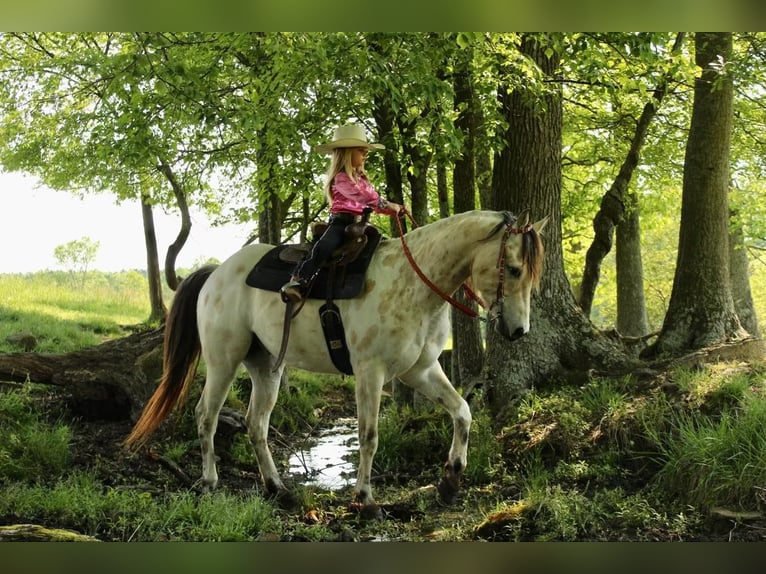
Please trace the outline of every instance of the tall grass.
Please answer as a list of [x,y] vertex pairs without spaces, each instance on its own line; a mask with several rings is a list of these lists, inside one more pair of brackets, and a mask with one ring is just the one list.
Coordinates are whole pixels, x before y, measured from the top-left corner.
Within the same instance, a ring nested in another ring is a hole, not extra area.
[[20,351],[6,340],[9,335],[28,332],[39,340],[35,352],[66,352],[97,344],[108,337],[122,334],[122,326],[139,324],[149,318],[148,288],[146,278],[136,271],[117,273],[88,272],[84,289],[73,289],[68,274],[61,272],[40,272],[28,274],[0,274],[0,352]]
[[763,506],[766,501],[762,500],[766,477],[766,403],[762,398],[747,393],[735,408],[730,408],[717,417],[708,417],[694,411],[680,413],[672,426],[672,431],[665,439],[659,441],[659,455],[664,463],[655,478],[657,485],[671,496],[702,509],[709,509],[715,506],[725,506],[743,510],[750,510]]
[[70,450],[71,434],[68,425],[47,423],[35,409],[30,394],[30,387],[26,386],[21,390],[4,392],[0,392],[0,484],[15,480],[20,480],[38,483],[53,479],[59,476],[68,468],[71,458]]

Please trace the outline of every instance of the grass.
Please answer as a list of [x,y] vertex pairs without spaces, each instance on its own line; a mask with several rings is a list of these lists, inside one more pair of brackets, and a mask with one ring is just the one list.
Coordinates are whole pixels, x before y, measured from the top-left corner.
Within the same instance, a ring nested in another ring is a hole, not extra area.
[[276,519],[274,507],[255,494],[241,496],[220,492],[200,496],[192,492],[173,493],[158,497],[145,493],[104,487],[92,474],[76,471],[55,485],[44,488],[17,483],[7,487],[0,503],[0,515],[20,520],[54,524],[110,541],[246,541],[255,539],[263,532],[280,532],[280,524]]
[[28,274],[0,274],[0,352],[13,352],[21,350],[7,341],[7,336],[19,333],[30,333],[39,340],[35,352],[66,352],[101,343],[105,338],[123,334],[123,326],[140,324],[148,318],[150,310],[147,298],[147,285],[145,277],[135,271],[122,273],[89,272],[83,289],[72,289],[70,276],[63,272],[44,272]]
[[31,394],[32,385],[27,385],[18,391],[0,392],[0,484],[16,480],[23,480],[36,483],[42,483],[62,473],[68,468],[71,458],[70,448],[71,436],[70,428],[62,422],[47,423],[35,409]]

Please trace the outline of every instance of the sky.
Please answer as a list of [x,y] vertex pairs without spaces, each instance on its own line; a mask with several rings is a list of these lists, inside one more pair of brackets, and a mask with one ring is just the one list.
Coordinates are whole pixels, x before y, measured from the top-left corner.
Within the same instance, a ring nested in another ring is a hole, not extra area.
[[[100,243],[96,259],[90,269],[105,271],[116,271],[146,268],[146,257],[140,203],[127,201],[117,206],[114,196],[107,194],[93,194],[81,199],[70,193],[52,190],[40,184],[36,178],[25,174],[0,172],[0,273],[19,273],[62,269],[54,257],[54,249],[59,245],[87,237]],[[214,258],[223,261],[239,249],[248,238],[254,227],[229,224],[224,227],[212,228],[201,213],[191,210],[192,227],[190,235],[177,260],[177,268],[191,267],[200,259]],[[174,241],[180,227],[180,215],[170,215],[158,208],[153,211],[161,265],[164,260],[168,245]]]

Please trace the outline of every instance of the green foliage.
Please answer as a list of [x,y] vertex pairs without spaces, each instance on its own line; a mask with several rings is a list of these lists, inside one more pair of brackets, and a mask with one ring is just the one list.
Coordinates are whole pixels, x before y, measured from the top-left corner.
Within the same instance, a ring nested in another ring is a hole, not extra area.
[[68,467],[71,459],[70,444],[72,436],[69,427],[63,424],[50,424],[43,420],[37,412],[32,400],[30,387],[26,386],[20,390],[0,391],[0,483],[6,484],[10,481],[20,481],[36,483],[56,480]]
[[[0,165],[34,174],[53,189],[113,193],[120,199],[147,198],[153,205],[175,208],[178,200],[170,189],[182,192],[187,202],[202,207],[214,221],[253,221],[253,213],[275,212],[284,238],[297,237],[307,217],[322,213],[324,199],[319,191],[326,158],[310,151],[338,122],[359,121],[388,139],[386,153],[370,157],[370,172],[396,171],[411,182],[427,168],[428,198],[410,197],[424,211],[422,224],[439,213],[434,165],[445,165],[450,178],[452,161],[461,155],[465,135],[455,128],[454,86],[449,76],[461,68],[469,71],[482,117],[482,132],[475,143],[486,158],[501,149],[504,126],[498,113],[497,91],[524,85],[533,97],[560,88],[563,98],[561,226],[566,273],[575,290],[581,278],[586,250],[593,240],[592,221],[601,199],[615,179],[644,106],[654,103],[654,89],[666,85],[667,92],[646,135],[628,191],[639,196],[646,297],[651,330],[660,328],[673,283],[685,141],[691,110],[691,87],[697,71],[691,53],[691,35],[674,51],[677,32],[544,33],[523,35],[562,59],[557,82],[543,82],[539,69],[518,50],[522,37],[519,33],[162,33],[11,33],[0,38]],[[766,64],[764,33],[737,33],[733,60],[725,65],[736,81],[734,128],[732,132],[732,208],[753,262],[761,256],[764,240],[763,176],[766,171],[760,129],[765,104],[761,81]],[[597,326],[612,326],[615,318],[615,271],[612,253],[604,262],[591,318]],[[756,308],[766,314],[766,269],[752,274]]]

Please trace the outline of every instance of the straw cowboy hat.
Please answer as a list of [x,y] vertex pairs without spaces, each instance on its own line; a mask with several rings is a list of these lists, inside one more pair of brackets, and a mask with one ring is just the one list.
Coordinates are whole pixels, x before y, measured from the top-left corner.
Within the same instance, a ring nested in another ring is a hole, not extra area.
[[340,148],[354,148],[363,147],[371,151],[386,149],[384,145],[377,143],[368,143],[365,131],[362,125],[350,124],[337,127],[334,131],[333,140],[330,142],[318,145],[314,149],[318,152],[329,154],[335,149]]

